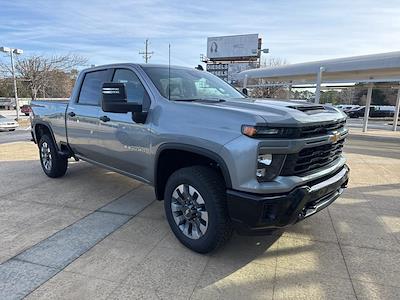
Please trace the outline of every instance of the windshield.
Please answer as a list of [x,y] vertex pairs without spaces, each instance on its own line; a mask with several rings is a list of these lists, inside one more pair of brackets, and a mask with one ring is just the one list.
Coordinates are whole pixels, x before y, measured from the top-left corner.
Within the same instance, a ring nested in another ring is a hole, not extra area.
[[213,75],[205,71],[203,71],[181,68],[170,68],[170,78],[168,67],[142,66],[143,69],[150,78],[162,96],[171,100],[185,100],[208,99],[217,99],[244,98],[244,96],[234,88],[224,81]]
[[3,118],[7,118],[2,115],[0,115],[0,119]]

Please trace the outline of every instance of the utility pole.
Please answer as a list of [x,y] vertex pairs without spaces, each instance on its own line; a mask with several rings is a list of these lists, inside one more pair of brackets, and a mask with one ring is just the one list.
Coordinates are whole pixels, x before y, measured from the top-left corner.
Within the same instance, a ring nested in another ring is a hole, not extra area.
[[145,49],[144,51],[140,51],[139,54],[142,54],[146,64],[148,63],[148,61],[154,53],[153,51],[150,52],[148,51],[149,41],[150,40],[146,39],[145,44]]

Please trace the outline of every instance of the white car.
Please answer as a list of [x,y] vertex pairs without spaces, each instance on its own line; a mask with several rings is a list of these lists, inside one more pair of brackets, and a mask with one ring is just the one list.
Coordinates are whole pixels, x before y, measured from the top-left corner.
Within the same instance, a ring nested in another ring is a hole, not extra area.
[[19,126],[18,122],[12,119],[6,117],[2,115],[0,115],[0,131],[13,131]]

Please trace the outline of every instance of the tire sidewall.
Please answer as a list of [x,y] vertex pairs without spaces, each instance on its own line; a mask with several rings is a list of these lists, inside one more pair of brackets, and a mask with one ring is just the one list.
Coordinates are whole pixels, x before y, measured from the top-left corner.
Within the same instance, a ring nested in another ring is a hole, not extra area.
[[[38,145],[39,147],[39,155],[42,169],[47,176],[54,178],[64,174],[65,172],[66,167],[63,162],[60,162],[60,158],[57,152],[57,150],[52,139],[52,138],[47,135],[43,135],[40,140]],[[52,163],[51,168],[52,169],[48,170],[44,167],[43,160],[41,153],[41,149],[42,145],[45,141],[48,145],[49,149],[52,156]]]
[[[164,201],[165,211],[167,219],[173,232],[180,242],[189,248],[197,252],[204,253],[208,252],[215,247],[217,236],[217,232],[216,227],[218,223],[215,202],[216,200],[214,195],[212,195],[202,183],[195,180],[189,176],[185,176],[180,171],[172,175],[168,181],[165,192]],[[185,236],[176,223],[172,213],[171,207],[172,195],[175,189],[182,184],[189,184],[197,190],[203,198],[208,215],[208,225],[206,233],[198,239],[191,239]]]

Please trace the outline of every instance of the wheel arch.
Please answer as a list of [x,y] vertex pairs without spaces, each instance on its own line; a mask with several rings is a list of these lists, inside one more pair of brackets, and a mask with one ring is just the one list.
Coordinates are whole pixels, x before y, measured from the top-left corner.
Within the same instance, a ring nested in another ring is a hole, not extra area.
[[34,139],[35,139],[36,144],[39,144],[39,142],[41,138],[44,134],[49,134],[53,141],[58,151],[60,150],[58,145],[55,139],[55,137],[50,125],[46,122],[36,122],[33,126]]
[[[231,188],[232,186],[229,170],[224,160],[219,154],[204,148],[196,146],[178,143],[167,143],[160,146],[157,151],[155,156],[154,175],[154,186],[157,200],[162,200],[164,197],[165,186],[168,179],[171,174],[178,169],[184,167],[202,164],[206,165],[210,164],[217,168],[221,174],[227,188]],[[175,166],[171,166],[171,159],[166,158],[171,158],[171,156],[176,159],[179,155]]]

